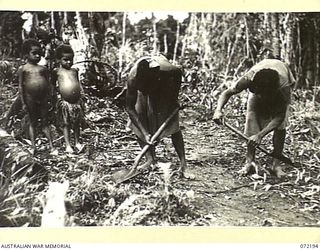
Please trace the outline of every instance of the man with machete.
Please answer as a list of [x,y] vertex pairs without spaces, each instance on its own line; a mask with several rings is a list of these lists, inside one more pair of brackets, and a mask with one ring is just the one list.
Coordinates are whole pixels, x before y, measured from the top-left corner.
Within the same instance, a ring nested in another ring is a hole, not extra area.
[[[254,170],[254,163],[256,147],[260,144],[264,137],[273,130],[273,146],[274,148],[273,155],[281,157],[284,145],[286,133],[286,128],[288,121],[288,110],[291,99],[291,90],[294,84],[295,80],[292,73],[287,65],[281,61],[276,59],[264,59],[253,67],[243,76],[228,89],[221,93],[217,105],[213,118],[216,123],[223,124],[223,116],[222,109],[228,101],[230,97],[246,89],[250,90],[247,103],[247,107],[245,127],[245,133],[248,137],[248,142],[246,158],[246,162],[244,166],[239,172],[241,174],[248,174]],[[274,157],[272,167],[272,172],[279,178],[285,175],[281,168],[280,161]]]
[[[147,161],[141,168],[151,165],[155,160],[155,148],[151,141],[151,137],[178,106],[178,99],[181,83],[182,72],[180,68],[171,64],[165,57],[160,55],[151,57],[147,56],[139,59],[134,65],[129,74],[127,83],[126,102],[126,108],[131,121],[130,127],[136,135],[138,142],[142,149],[146,144],[152,145],[146,154]],[[179,125],[179,114],[177,113],[168,123],[163,131],[157,139],[160,139],[164,137],[171,136],[172,142],[180,161],[180,166],[178,170],[180,177],[185,177],[185,170],[186,166],[185,151],[183,137]]]

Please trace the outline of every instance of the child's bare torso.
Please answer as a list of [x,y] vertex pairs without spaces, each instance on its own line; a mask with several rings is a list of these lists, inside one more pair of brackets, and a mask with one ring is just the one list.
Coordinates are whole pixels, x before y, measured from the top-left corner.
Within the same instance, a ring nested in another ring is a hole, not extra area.
[[79,101],[81,93],[81,88],[80,83],[78,79],[78,72],[74,69],[70,69],[70,70],[62,68],[57,69],[57,77],[59,89],[62,99],[70,103],[76,103]]
[[33,65],[28,63],[23,66],[22,67],[22,72],[24,91],[27,95],[34,98],[41,99],[46,98],[49,92],[50,85],[49,84],[48,75],[48,71],[46,67],[38,65]]

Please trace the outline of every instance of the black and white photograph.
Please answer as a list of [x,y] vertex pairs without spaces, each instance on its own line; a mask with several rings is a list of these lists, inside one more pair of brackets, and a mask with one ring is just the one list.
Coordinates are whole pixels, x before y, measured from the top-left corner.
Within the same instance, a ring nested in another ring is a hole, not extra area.
[[55,228],[69,227],[152,226],[269,227],[320,227],[320,12],[220,12],[156,11],[77,11],[1,10],[0,18],[0,227],[32,227]]

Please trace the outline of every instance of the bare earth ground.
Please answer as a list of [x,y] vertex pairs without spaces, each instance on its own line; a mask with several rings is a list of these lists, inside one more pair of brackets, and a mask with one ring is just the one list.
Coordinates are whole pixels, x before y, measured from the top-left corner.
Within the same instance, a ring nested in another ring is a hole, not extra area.
[[[212,225],[225,226],[306,226],[317,225],[318,221],[319,211],[303,211],[303,199],[299,199],[298,196],[293,194],[295,189],[295,177],[290,177],[283,181],[267,178],[266,183],[262,180],[258,181],[252,178],[239,176],[236,172],[241,168],[244,161],[245,149],[243,142],[224,128],[216,126],[211,120],[199,125],[194,130],[194,125],[191,121],[186,128],[185,135],[187,139],[187,148],[190,171],[197,176],[195,181],[185,181],[180,185],[194,190],[197,198],[198,204],[197,206],[203,214],[209,214]],[[291,166],[285,170],[293,176],[295,171]],[[254,185],[256,181],[256,190],[254,190]],[[272,187],[266,191],[270,184]],[[247,184],[251,186],[241,187]]]
[[[286,166],[287,178],[283,180],[278,180],[268,175],[264,176],[239,176],[237,172],[244,162],[245,148],[244,142],[224,128],[214,124],[210,116],[206,117],[193,105],[181,111],[181,122],[185,143],[188,168],[186,172],[194,174],[195,179],[191,180],[172,178],[170,186],[175,190],[183,192],[192,191],[192,198],[187,215],[179,219],[170,218],[169,225],[202,225],[225,226],[320,226],[319,190],[315,190],[319,185],[319,170],[317,166],[313,168],[317,173],[311,171],[301,176],[302,169]],[[59,150],[59,157],[47,155],[46,143],[41,143],[38,157],[50,171],[50,180],[59,180],[66,178],[70,180],[70,188],[68,196],[75,208],[75,222],[80,225],[102,225],[124,200],[128,193],[145,194],[153,192],[160,174],[157,170],[140,175],[134,179],[115,187],[110,180],[110,176],[114,172],[131,166],[134,158],[140,151],[132,133],[125,131],[126,115],[124,111],[112,105],[111,101],[93,98],[87,103],[89,108],[86,113],[90,126],[83,131],[82,139],[86,146],[85,151],[77,155],[67,155],[63,153],[64,143],[60,133],[55,132],[55,144]],[[178,159],[172,147],[170,139],[164,139],[157,147],[157,154],[159,161],[164,162],[172,161],[175,167],[178,163]],[[14,89],[3,88],[0,93],[1,113],[6,111],[12,100]],[[267,167],[271,160],[259,153],[257,162]],[[146,223],[142,221],[136,224],[149,225],[157,225],[157,220]],[[232,124],[237,124],[236,119],[243,120],[243,116],[232,120]],[[115,199],[115,204],[111,204],[111,198]],[[38,225],[37,218],[33,225]]]

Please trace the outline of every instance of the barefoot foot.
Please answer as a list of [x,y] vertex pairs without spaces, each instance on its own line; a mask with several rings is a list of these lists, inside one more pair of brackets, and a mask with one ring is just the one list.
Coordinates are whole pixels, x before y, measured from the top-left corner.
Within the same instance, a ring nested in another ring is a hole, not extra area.
[[278,178],[282,178],[286,176],[286,173],[282,170],[281,166],[276,166],[274,167],[273,167],[272,171],[275,177],[276,176]]
[[257,168],[255,163],[253,162],[248,162],[250,163],[246,163],[242,169],[240,169],[237,173],[241,175],[246,175],[256,172],[256,168]]
[[195,179],[195,175],[189,172],[183,171],[180,169],[178,171],[177,169],[178,178],[183,179],[193,180]]
[[71,146],[67,146],[65,152],[68,153],[74,153],[74,151]]

